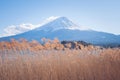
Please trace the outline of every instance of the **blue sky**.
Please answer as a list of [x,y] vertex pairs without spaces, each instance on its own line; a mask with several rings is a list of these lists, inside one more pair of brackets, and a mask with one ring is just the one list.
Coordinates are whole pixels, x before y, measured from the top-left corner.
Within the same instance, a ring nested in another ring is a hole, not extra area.
[[0,0],[0,33],[1,35],[4,31],[3,30],[7,27],[11,25],[16,25],[24,23],[38,24],[45,19],[51,16],[63,16],[67,17],[71,19],[75,22],[79,24],[98,31],[102,31],[116,34],[120,34],[120,0]]

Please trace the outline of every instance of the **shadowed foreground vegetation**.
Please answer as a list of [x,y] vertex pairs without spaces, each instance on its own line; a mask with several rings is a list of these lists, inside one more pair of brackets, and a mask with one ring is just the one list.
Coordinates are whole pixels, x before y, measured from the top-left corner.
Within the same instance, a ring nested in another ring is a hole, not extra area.
[[[120,80],[120,50],[119,48],[115,48],[109,49],[111,48],[106,49],[94,48],[88,47],[84,49],[61,49],[57,49],[54,47],[56,49],[51,49],[50,45],[45,47],[42,46],[43,49],[40,48],[40,44],[35,41],[35,45],[33,45],[33,43],[32,42],[30,47],[30,41],[29,43],[25,41],[21,42],[13,41],[11,42],[1,42],[0,45],[0,80]],[[34,46],[34,47],[31,48],[31,46]],[[47,44],[49,43],[45,43],[43,44]],[[59,46],[62,45],[61,43]],[[37,46],[38,44],[38,48]]]

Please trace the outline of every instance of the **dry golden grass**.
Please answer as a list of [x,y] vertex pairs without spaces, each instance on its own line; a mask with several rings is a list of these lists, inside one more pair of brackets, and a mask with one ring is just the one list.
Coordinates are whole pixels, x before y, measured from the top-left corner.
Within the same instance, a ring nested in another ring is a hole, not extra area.
[[[49,43],[45,43],[45,45],[42,45],[37,42],[37,41],[28,42],[24,39],[20,42],[13,40],[11,41],[13,42],[1,42],[0,45],[0,80],[120,80],[120,50],[119,48],[107,49],[92,48],[88,49],[76,50],[69,50],[71,49],[62,50],[63,46],[61,45],[57,39],[56,40],[52,42],[49,39]],[[60,48],[56,50],[53,49],[53,48]],[[52,48],[50,46],[52,45]],[[45,49],[46,47],[47,49],[47,50]]]
[[[36,53],[29,53],[29,54],[24,51],[22,53],[27,53],[21,55],[21,53],[20,51],[12,53],[14,51],[8,51],[5,53],[1,53],[0,60],[0,80],[120,80],[120,50],[118,49],[106,49],[104,50],[89,51],[75,50],[68,50],[64,51],[60,50],[59,51],[53,50],[43,50]],[[27,52],[29,52],[28,50]]]

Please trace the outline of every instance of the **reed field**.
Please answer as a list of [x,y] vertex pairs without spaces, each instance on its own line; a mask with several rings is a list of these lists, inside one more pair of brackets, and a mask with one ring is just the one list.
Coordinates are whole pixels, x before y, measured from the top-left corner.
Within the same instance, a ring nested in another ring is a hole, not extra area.
[[26,42],[28,41],[24,40],[21,42],[19,42],[14,40],[10,42],[0,42],[0,80],[120,80],[120,49],[118,48],[101,48],[103,49],[96,47],[98,48],[91,48],[91,46],[86,47],[88,48],[73,49],[67,48],[69,47],[63,48],[65,47],[61,44],[60,44],[58,40],[53,41],[50,45],[49,41],[43,45],[40,44],[36,41],[30,42]]

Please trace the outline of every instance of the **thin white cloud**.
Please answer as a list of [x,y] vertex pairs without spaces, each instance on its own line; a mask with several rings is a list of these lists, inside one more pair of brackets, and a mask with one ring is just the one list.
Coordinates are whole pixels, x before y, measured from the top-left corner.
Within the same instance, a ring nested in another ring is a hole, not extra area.
[[48,18],[47,17],[46,21],[52,21],[60,17],[58,16],[52,16]]
[[4,29],[3,34],[0,35],[1,37],[10,36],[22,33],[36,28],[37,26],[38,28],[38,26],[31,24],[21,24],[19,25],[14,25],[8,26],[8,27]]
[[50,22],[60,17],[58,16],[52,16],[46,19],[42,22],[38,25],[41,26]]
[[41,26],[54,20],[58,18],[58,16],[52,16],[46,19],[42,22],[40,24],[34,25],[30,23],[17,25],[12,25],[7,27],[3,30],[3,34],[0,34],[0,37],[3,37],[10,36],[18,34],[23,33],[30,30],[34,29]]

